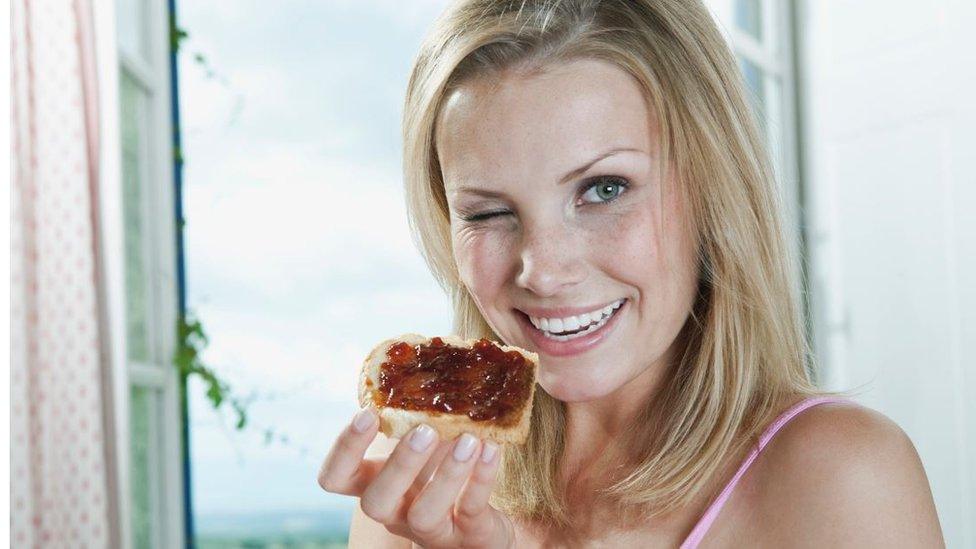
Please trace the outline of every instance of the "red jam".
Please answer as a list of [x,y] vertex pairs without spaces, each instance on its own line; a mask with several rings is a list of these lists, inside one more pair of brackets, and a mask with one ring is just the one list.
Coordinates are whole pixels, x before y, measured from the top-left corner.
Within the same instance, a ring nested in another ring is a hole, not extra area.
[[505,351],[486,338],[479,339],[470,349],[448,345],[439,337],[433,337],[428,344],[412,345],[402,342],[392,345],[387,351],[387,360],[381,364],[378,391],[374,394],[378,405],[418,411],[463,414],[476,421],[497,420],[500,424],[515,423],[519,418],[519,412],[526,403],[532,386],[532,363],[516,351]]

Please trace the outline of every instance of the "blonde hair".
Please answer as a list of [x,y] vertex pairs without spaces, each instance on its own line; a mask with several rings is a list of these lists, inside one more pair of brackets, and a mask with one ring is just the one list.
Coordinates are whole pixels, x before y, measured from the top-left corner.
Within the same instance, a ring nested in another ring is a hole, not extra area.
[[[466,338],[486,337],[498,340],[459,278],[451,247],[450,219],[436,147],[437,119],[446,97],[464,83],[513,71],[540,73],[548,66],[582,58],[602,60],[623,69],[637,80],[659,120],[661,155],[673,168],[697,235],[700,271],[698,298],[679,336],[682,349],[656,398],[646,407],[660,412],[657,435],[641,430],[642,418],[635,420],[635,440],[646,454],[628,475],[603,491],[621,504],[638,506],[648,516],[662,515],[686,505],[704,488],[726,456],[737,455],[756,440],[787,395],[841,394],[817,390],[806,368],[813,366],[802,319],[796,266],[783,235],[779,199],[763,136],[745,98],[744,88],[733,57],[706,9],[698,0],[461,0],[451,5],[437,20],[421,47],[409,79],[403,114],[403,164],[408,214],[414,238],[435,278],[452,299],[455,333]],[[510,513],[564,526],[569,518],[557,475],[563,446],[564,405],[540,390],[536,394],[529,439],[525,446],[506,448],[492,504]]]

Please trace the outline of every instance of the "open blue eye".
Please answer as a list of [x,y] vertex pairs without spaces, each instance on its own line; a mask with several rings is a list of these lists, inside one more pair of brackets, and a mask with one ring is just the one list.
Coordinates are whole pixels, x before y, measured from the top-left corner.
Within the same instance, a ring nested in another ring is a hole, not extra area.
[[608,202],[615,199],[626,190],[628,183],[623,179],[616,177],[601,177],[587,183],[582,197],[585,202],[595,203]]

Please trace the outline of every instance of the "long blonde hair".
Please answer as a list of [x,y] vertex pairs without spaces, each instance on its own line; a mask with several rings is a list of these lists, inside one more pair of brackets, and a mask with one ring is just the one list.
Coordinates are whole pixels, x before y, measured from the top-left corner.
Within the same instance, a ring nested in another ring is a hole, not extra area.
[[[700,271],[698,299],[679,336],[682,349],[654,402],[647,402],[647,419],[653,405],[660,415],[654,437],[636,419],[634,435],[646,454],[630,474],[605,490],[606,494],[657,517],[684,506],[702,490],[727,455],[736,455],[755,440],[787,395],[841,394],[817,390],[807,369],[815,366],[805,337],[796,264],[783,235],[779,198],[763,136],[747,102],[735,60],[704,6],[697,0],[462,0],[454,3],[440,16],[424,40],[409,79],[403,114],[403,164],[408,214],[413,235],[433,275],[453,301],[455,333],[465,338],[486,337],[498,340],[460,280],[452,252],[449,213],[435,141],[437,117],[449,93],[473,79],[496,77],[507,71],[542,72],[548,66],[583,58],[604,60],[626,71],[640,84],[659,121],[661,154],[674,169],[697,236]],[[492,504],[510,513],[552,523],[566,525],[568,513],[558,475],[563,444],[564,404],[537,390],[529,439],[525,446],[506,448]]]

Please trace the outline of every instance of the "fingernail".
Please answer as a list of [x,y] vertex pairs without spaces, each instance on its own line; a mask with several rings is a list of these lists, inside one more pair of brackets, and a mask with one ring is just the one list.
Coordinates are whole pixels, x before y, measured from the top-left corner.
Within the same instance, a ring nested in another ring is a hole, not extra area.
[[481,461],[485,463],[490,463],[494,457],[497,451],[498,447],[493,443],[485,440],[481,456]]
[[420,424],[413,432],[410,437],[409,444],[412,450],[419,452],[425,451],[431,444],[434,440],[436,434],[433,428],[425,424]]
[[354,417],[352,424],[354,430],[359,433],[363,433],[371,427],[376,420],[376,416],[368,407],[358,412]]
[[472,435],[465,432],[456,443],[453,452],[453,456],[456,461],[464,462],[471,458],[478,443],[478,439]]

